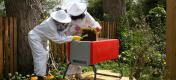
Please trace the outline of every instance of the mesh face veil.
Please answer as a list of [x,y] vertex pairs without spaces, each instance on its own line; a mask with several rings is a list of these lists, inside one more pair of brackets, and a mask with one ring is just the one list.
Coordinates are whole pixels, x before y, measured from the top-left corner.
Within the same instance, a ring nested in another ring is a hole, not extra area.
[[70,15],[72,20],[83,19],[85,17],[85,13],[83,13],[77,16],[74,16]]

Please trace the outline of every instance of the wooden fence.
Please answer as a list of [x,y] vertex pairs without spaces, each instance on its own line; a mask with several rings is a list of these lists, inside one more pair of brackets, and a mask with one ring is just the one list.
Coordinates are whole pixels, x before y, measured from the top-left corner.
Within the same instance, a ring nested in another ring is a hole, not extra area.
[[0,15],[0,79],[4,78],[3,77],[8,75],[8,73],[12,73],[12,74],[17,71],[17,19],[12,17],[1,17]]
[[[0,79],[1,79],[8,76],[8,72],[9,73],[15,74],[13,73],[17,71],[17,19],[12,17],[1,17],[0,15]],[[118,24],[115,22],[105,22],[101,21],[99,22],[102,27],[102,30],[100,34],[99,33],[99,37],[104,38],[115,38],[117,28]],[[60,60],[58,61],[66,62],[67,54],[67,45],[65,44],[58,44],[51,42],[50,48],[51,46],[51,51],[53,54],[55,59]]]
[[104,38],[115,39],[116,37],[117,31],[117,27],[120,25],[116,22],[111,22],[99,21],[100,24],[102,28],[101,33],[99,35],[100,38]]
[[[116,38],[117,31],[117,27],[119,26],[117,22],[109,22],[99,21],[99,22],[102,27],[101,33],[99,34],[99,38],[107,38],[112,39]],[[66,62],[67,54],[66,55],[67,51],[66,48],[67,50],[67,45],[65,44],[59,44],[52,42],[51,43],[50,47],[51,45],[51,52],[53,53],[55,60],[57,55],[58,57],[56,58],[60,60],[58,61]]]

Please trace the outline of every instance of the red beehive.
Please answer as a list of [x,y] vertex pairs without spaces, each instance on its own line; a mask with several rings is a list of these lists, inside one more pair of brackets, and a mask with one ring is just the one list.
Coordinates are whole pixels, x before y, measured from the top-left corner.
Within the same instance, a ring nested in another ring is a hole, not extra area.
[[74,41],[68,44],[68,60],[72,63],[70,64],[86,65],[93,65],[100,62],[114,59],[117,59],[119,55],[119,40],[117,39],[106,39],[108,40],[92,41],[78,41],[80,42]]

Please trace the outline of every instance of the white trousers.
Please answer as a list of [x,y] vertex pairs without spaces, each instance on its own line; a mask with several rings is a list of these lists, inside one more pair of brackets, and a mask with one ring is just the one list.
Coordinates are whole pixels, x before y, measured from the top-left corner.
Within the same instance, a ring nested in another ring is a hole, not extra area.
[[32,52],[33,59],[34,63],[34,71],[37,76],[45,76],[46,74],[47,67],[47,63],[49,58],[49,53],[46,47],[47,45],[47,41],[43,41],[38,34],[33,31],[31,31],[30,33],[29,31],[28,38],[29,44],[31,48]]

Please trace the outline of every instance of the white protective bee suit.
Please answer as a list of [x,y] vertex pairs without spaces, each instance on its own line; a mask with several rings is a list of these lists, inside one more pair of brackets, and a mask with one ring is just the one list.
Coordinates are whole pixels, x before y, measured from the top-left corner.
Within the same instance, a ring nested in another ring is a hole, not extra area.
[[39,25],[37,25],[34,29],[29,32],[28,37],[30,48],[31,46],[32,53],[34,64],[34,71],[37,76],[44,76],[46,75],[47,63],[47,62],[49,58],[49,53],[47,48],[45,47],[50,46],[46,43],[49,42],[49,40],[53,40],[51,41],[58,43],[63,43],[72,41],[72,36],[66,36],[65,31],[66,33],[68,29],[67,25],[62,26],[55,24],[54,20],[61,23],[69,23],[71,20],[71,18],[66,14],[64,10],[60,10],[60,11],[53,12],[51,15],[51,17],[46,20]]
[[[68,14],[73,16],[77,16],[83,13],[85,14],[85,17],[83,19],[79,19],[75,21],[76,20],[72,20],[72,22],[68,25],[71,26],[68,31],[69,33],[67,34],[74,35],[79,35],[80,37],[80,33],[79,28],[77,31],[78,26],[80,28],[88,28],[90,26],[92,28],[96,28],[101,29],[101,28],[100,24],[96,21],[95,20],[86,10],[87,8],[86,4],[82,3],[73,3],[70,8],[67,9]],[[78,74],[82,72],[82,67],[77,65],[70,65],[68,69],[67,74],[68,75]]]

